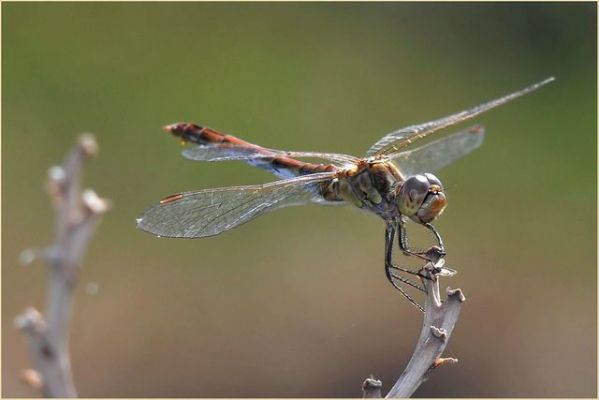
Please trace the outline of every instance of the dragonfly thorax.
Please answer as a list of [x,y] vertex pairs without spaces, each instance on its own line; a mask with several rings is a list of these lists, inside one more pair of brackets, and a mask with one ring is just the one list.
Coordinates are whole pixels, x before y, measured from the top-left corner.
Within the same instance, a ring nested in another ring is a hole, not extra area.
[[403,182],[397,189],[397,194],[396,199],[399,212],[418,223],[424,224],[429,223],[441,214],[445,208],[447,203],[442,184],[437,177],[429,173],[425,173],[412,176]]
[[420,224],[430,223],[441,214],[446,206],[446,199],[443,189],[443,185],[437,177],[430,173],[414,175],[406,179],[401,174],[394,164],[385,160],[363,160],[362,162],[342,171],[336,186],[336,192],[338,196],[360,208],[368,210],[375,213],[386,220],[394,220],[403,215]]
[[339,178],[335,186],[334,191],[337,197],[350,203],[360,208],[373,212],[386,220],[396,219],[398,216],[398,210],[396,202],[397,189],[400,183],[403,179],[399,171],[392,163],[379,160],[362,160],[358,163],[348,167],[340,171]]

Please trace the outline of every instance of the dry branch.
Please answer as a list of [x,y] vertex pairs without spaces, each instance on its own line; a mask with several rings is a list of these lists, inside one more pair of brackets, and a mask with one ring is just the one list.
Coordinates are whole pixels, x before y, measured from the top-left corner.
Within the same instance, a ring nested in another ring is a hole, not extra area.
[[[422,330],[415,350],[407,366],[395,384],[387,394],[385,398],[401,398],[410,397],[427,378],[430,371],[442,365],[455,363],[459,360],[452,358],[442,358],[441,356],[448,342],[458,318],[463,303],[465,298],[460,289],[453,290],[447,289],[448,298],[442,303],[439,288],[439,278],[443,276],[451,276],[456,272],[442,267],[445,261],[441,258],[434,263],[430,262],[425,265],[420,272],[424,276],[422,280],[427,292]],[[363,384],[363,388],[367,387],[368,378]],[[366,389],[364,389],[364,397],[366,397]]]
[[[80,191],[81,171],[83,162],[97,152],[97,145],[92,135],[84,134],[79,139],[62,166],[50,167],[47,188],[56,215],[54,243],[37,254],[49,266],[49,280],[46,319],[35,309],[29,308],[15,319],[16,326],[25,334],[36,370],[26,370],[23,374],[23,380],[33,386],[40,388],[44,397],[77,397],[72,375],[68,347],[68,342],[74,290],[79,272],[82,258],[88,243],[102,214],[108,210],[109,204],[107,200],[99,198],[92,190]],[[32,261],[31,251],[26,252],[28,261]]]

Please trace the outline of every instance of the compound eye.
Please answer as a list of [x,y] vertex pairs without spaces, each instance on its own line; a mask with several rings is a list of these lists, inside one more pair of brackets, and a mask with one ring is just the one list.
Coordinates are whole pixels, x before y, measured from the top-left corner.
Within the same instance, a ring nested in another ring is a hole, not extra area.
[[420,198],[427,193],[430,185],[429,181],[426,176],[422,175],[416,175],[409,178],[405,181],[403,186],[406,193],[408,193],[411,201],[414,201]]
[[430,184],[432,185],[436,185],[440,188],[443,188],[443,186],[440,180],[434,175],[430,173],[425,173],[424,175],[427,179]]
[[401,186],[398,193],[397,202],[398,209],[401,214],[411,217],[415,215],[428,194],[430,186],[429,180],[423,175],[416,175],[407,179]]

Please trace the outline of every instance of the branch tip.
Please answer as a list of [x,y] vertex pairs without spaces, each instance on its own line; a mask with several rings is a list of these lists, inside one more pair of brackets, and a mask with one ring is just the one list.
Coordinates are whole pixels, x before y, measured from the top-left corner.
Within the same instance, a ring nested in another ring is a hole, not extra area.
[[28,385],[37,390],[41,390],[43,382],[41,374],[37,371],[33,369],[26,369],[21,372],[20,376],[20,380],[24,383]]
[[109,200],[99,197],[92,189],[86,189],[82,194],[82,200],[86,210],[92,214],[100,215],[106,212],[110,209],[110,204]]
[[97,154],[98,152],[98,147],[97,143],[93,134],[89,133],[83,133],[79,138],[79,145],[84,155],[88,158]]
[[447,294],[449,298],[451,298],[455,296],[457,296],[457,300],[462,303],[466,301],[466,298],[460,288],[454,289],[452,289],[448,287],[447,290]]
[[22,314],[18,315],[15,319],[15,324],[18,329],[24,331],[28,331],[43,334],[46,330],[46,323],[39,311],[32,307],[28,307]]
[[378,388],[382,387],[382,383],[380,380],[376,379],[371,376],[371,377],[365,379],[365,380],[362,386],[364,388],[362,389],[371,388]]
[[372,375],[368,378],[366,378],[362,385],[363,394],[363,398],[382,398],[381,387],[382,389],[382,381],[375,379]]
[[434,362],[429,369],[429,371],[438,367],[441,366],[449,364],[454,364],[458,363],[458,359],[454,358],[437,358]]
[[18,257],[19,263],[19,264],[23,266],[27,266],[31,264],[37,259],[39,258],[40,254],[39,255],[39,250],[33,249],[29,248],[31,249],[26,249],[21,252]]
[[66,177],[66,173],[63,167],[55,165],[55,166],[50,167],[48,170],[48,177],[52,183],[53,182],[54,182],[59,184],[65,181]]

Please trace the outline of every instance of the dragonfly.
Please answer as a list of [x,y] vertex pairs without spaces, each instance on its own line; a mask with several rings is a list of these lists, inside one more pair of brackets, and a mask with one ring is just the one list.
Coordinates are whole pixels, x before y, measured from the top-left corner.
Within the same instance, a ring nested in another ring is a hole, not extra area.
[[[481,146],[485,133],[484,125],[476,125],[416,147],[414,145],[435,132],[473,118],[480,114],[534,91],[555,80],[551,77],[518,91],[439,119],[398,129],[384,136],[370,147],[364,157],[333,153],[276,150],[259,146],[230,135],[192,123],[181,122],[168,125],[163,128],[184,143],[195,145],[182,151],[183,157],[192,160],[209,162],[239,160],[277,175],[280,180],[264,184],[205,189],[170,195],[148,208],[137,220],[137,228],[160,237],[183,238],[211,237],[232,229],[270,212],[284,207],[308,204],[333,205],[349,204],[377,215],[385,221],[385,274],[390,283],[417,308],[424,310],[404,289],[403,284],[425,291],[422,287],[405,277],[405,273],[417,275],[415,271],[393,264],[393,251],[395,239],[404,255],[417,257],[428,261],[446,256],[444,241],[432,222],[446,209],[447,199],[442,182],[433,174]],[[437,244],[426,251],[415,250],[409,246],[406,225],[410,220],[427,229],[434,235]],[[323,163],[301,161],[305,159],[320,159]]]

